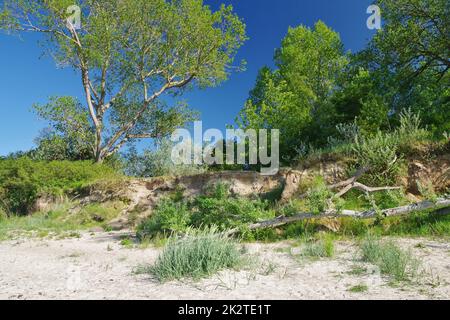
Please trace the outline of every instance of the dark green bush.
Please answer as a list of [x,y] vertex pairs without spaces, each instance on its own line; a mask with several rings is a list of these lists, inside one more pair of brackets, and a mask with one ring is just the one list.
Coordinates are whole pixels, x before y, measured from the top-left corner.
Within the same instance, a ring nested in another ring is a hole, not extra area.
[[238,227],[244,224],[269,219],[274,217],[274,213],[269,210],[267,202],[257,199],[252,200],[244,198],[237,198],[230,196],[228,192],[224,193],[220,186],[213,195],[201,196],[195,199],[191,204],[193,209],[192,224],[194,227],[217,225],[222,229],[233,228]]
[[169,199],[165,199],[159,203],[151,218],[147,219],[138,226],[137,234],[139,238],[143,239],[147,236],[159,233],[163,233],[182,232],[186,230],[191,220],[191,214],[186,203],[180,202],[175,202]]
[[16,159],[0,160],[0,205],[6,212],[14,214],[24,214],[28,213],[35,200],[42,194],[58,196],[79,189],[99,180],[119,177],[115,170],[108,166],[104,165],[94,164],[90,161],[53,161],[49,162],[43,161],[34,161],[26,157]]

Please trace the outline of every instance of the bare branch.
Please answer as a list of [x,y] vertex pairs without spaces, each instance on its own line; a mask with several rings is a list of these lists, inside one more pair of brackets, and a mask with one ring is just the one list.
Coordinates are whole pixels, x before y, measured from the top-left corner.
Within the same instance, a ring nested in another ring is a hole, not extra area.
[[[300,213],[297,215],[289,217],[282,216],[274,219],[260,222],[249,225],[246,229],[253,230],[272,228],[280,227],[292,223],[304,220],[313,219],[318,219],[334,217],[335,218],[346,217],[350,217],[364,219],[368,219],[376,217],[378,213],[376,210],[372,210],[361,212],[346,210],[339,212],[335,210],[328,211],[321,214],[307,213]],[[445,208],[450,206],[450,199],[446,198],[447,199],[440,199],[436,202],[430,201],[425,201],[418,203],[400,207],[383,210],[380,212],[382,216],[387,217],[403,215],[415,212],[432,209]],[[240,229],[234,229],[227,232],[228,235],[233,235],[239,233]],[[439,214],[450,214],[450,210],[441,210]]]

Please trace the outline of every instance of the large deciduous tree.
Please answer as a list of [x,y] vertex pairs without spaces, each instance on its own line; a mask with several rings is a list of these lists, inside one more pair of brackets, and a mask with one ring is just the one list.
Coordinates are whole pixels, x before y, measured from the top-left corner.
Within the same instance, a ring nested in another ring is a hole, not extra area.
[[[241,64],[235,65],[234,60],[238,49],[246,39],[244,23],[233,13],[232,7],[222,5],[218,11],[214,12],[200,0],[42,0],[38,1],[16,0],[5,0],[3,9],[0,13],[0,28],[7,31],[44,33],[47,37],[46,48],[59,65],[71,67],[79,71],[82,87],[85,97],[85,108],[91,123],[93,157],[98,163],[118,151],[125,144],[133,139],[160,138],[192,118],[184,104],[169,108],[164,102],[171,99],[162,99],[162,95],[179,95],[185,88],[215,86],[227,79],[231,71],[241,69]],[[80,8],[81,28],[76,25],[76,8]]]
[[414,112],[420,112],[425,124],[429,126],[438,134],[450,130],[450,124],[448,120],[450,116],[450,76],[449,72],[450,64],[450,6],[448,0],[379,0],[375,3],[381,7],[383,23],[382,29],[375,35],[368,47],[356,56],[355,64],[363,65],[371,74],[375,90],[384,97],[392,112],[398,115],[402,110],[411,108]]
[[255,128],[280,129],[280,148],[285,158],[295,154],[295,150],[303,141],[317,139],[321,136],[321,132],[315,129],[316,119],[329,115],[329,101],[336,87],[339,76],[348,62],[339,34],[327,27],[323,22],[318,21],[312,29],[304,26],[289,29],[287,36],[283,39],[281,47],[276,51],[274,59],[277,69],[273,71],[266,67],[260,70],[254,89],[250,92],[250,96],[237,120],[238,126],[245,128]]

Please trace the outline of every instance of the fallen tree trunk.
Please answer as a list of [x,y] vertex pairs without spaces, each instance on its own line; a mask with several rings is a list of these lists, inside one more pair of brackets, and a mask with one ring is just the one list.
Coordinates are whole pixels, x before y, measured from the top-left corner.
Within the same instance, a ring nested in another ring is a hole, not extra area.
[[[260,222],[249,225],[247,229],[252,230],[275,228],[299,221],[311,219],[317,219],[335,217],[335,218],[344,217],[349,217],[365,219],[373,218],[377,216],[377,210],[372,210],[361,212],[348,210],[338,211],[333,210],[321,214],[307,213],[302,213],[289,217],[280,217],[270,220]],[[418,203],[400,207],[383,210],[379,212],[382,216],[387,217],[403,215],[424,210],[444,208],[444,210],[440,210],[440,214],[450,214],[450,211],[445,209],[450,206],[450,199],[439,199],[435,202],[431,201],[425,201]],[[233,229],[226,233],[229,235],[239,233],[239,229]]]

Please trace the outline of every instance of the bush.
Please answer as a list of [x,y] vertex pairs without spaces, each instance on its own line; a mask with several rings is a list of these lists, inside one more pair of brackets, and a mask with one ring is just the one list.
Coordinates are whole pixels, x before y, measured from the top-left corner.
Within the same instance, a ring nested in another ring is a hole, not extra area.
[[398,145],[395,136],[391,134],[387,134],[380,131],[373,137],[363,137],[356,139],[355,143],[352,149],[357,162],[360,167],[369,167],[370,171],[367,177],[368,182],[375,184],[388,185],[396,182],[397,177],[401,171],[401,167],[398,154]]
[[361,245],[361,248],[363,261],[369,262],[379,267],[382,274],[383,273],[391,276],[398,281],[403,281],[410,280],[416,276],[420,265],[420,261],[413,257],[411,253],[400,248],[399,246],[392,242],[388,242],[384,243],[372,236],[368,236]]
[[164,199],[156,208],[151,218],[146,220],[138,226],[137,234],[140,239],[142,239],[148,236],[153,236],[159,233],[163,233],[182,232],[186,231],[191,219],[187,204],[178,202],[174,202],[168,199]]
[[90,161],[79,161],[75,162],[67,161],[33,161],[25,156],[14,160],[0,160],[0,204],[6,212],[16,214],[24,214],[28,213],[36,199],[43,194],[57,196],[82,188],[97,180],[120,177],[115,170],[106,165],[94,164]]
[[415,114],[409,109],[403,110],[400,114],[400,124],[395,133],[398,141],[399,148],[402,153],[411,153],[411,149],[414,149],[414,147],[422,142],[430,139],[431,133],[425,129],[421,128],[421,119],[419,114]]
[[[157,150],[145,150],[140,156],[135,149],[131,149],[129,153],[127,154],[126,173],[132,176],[143,177],[175,176],[185,176],[201,174],[207,172],[207,167],[203,165],[185,164],[174,164],[172,158],[172,150],[175,145],[174,143],[167,139],[163,139],[159,144]],[[185,143],[191,143],[189,141]]]
[[164,199],[156,208],[152,216],[141,223],[138,227],[138,235],[140,238],[153,237],[160,233],[176,233],[185,232],[188,227],[199,228],[215,226],[221,230],[241,227],[249,223],[270,219],[275,217],[275,213],[268,209],[268,203],[259,199],[250,199],[231,196],[226,185],[219,183],[206,195],[199,196],[191,200],[175,199]]
[[204,231],[191,231],[182,238],[171,238],[154,265],[140,270],[143,272],[149,272],[162,282],[173,280],[177,280],[188,277],[195,279],[209,276],[224,269],[237,267],[242,260],[240,251],[237,244],[222,234],[217,232],[217,228],[211,228]]
[[218,185],[214,194],[199,197],[194,200],[192,204],[193,210],[192,221],[192,225],[196,227],[217,225],[221,229],[235,228],[245,224],[273,218],[275,216],[273,212],[268,209],[268,203],[259,199],[252,200],[244,198],[235,198],[231,196],[227,190],[223,194],[223,186]]
[[310,209],[313,213],[318,214],[322,213],[329,209],[333,195],[333,194],[329,189],[321,177],[320,179],[316,179],[315,184],[307,193],[307,201]]

